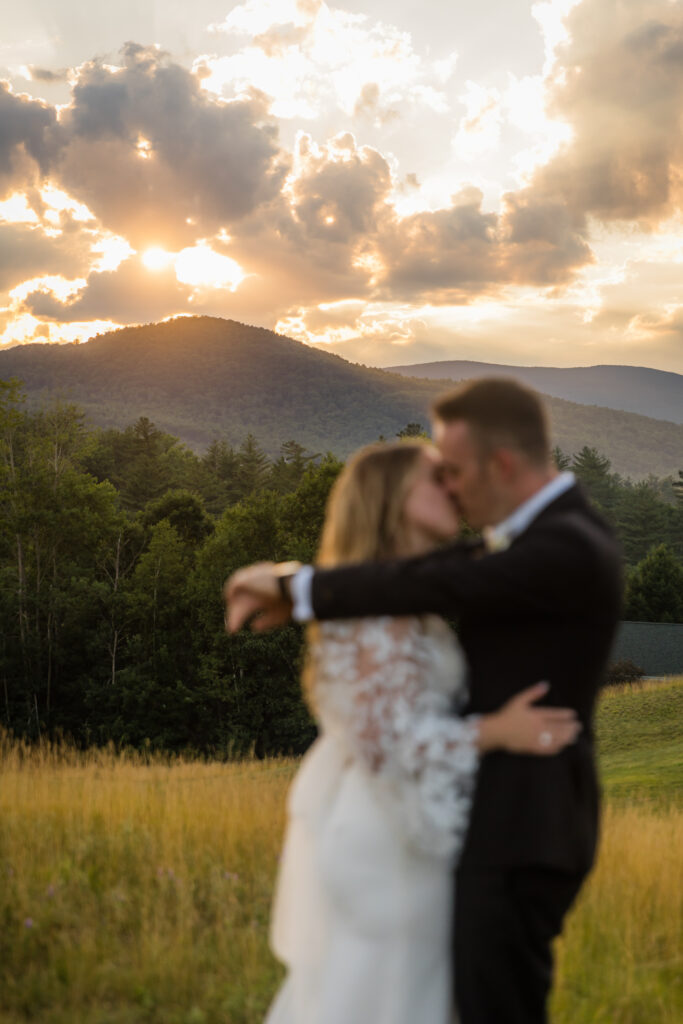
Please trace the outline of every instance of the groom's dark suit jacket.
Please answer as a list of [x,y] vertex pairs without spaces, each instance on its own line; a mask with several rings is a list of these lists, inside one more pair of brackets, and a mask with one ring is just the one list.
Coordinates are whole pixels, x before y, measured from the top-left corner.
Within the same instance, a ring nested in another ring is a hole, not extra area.
[[461,543],[421,558],[316,571],[313,581],[313,608],[318,619],[390,614],[436,613],[459,618],[459,635],[470,665],[470,713],[485,713],[498,709],[510,696],[538,681],[547,680],[552,688],[543,703],[576,709],[584,726],[578,742],[555,757],[520,756],[497,751],[482,758],[469,832],[460,866],[494,866],[545,865],[581,873],[591,867],[596,846],[599,796],[595,767],[592,716],[595,699],[620,614],[622,593],[620,552],[611,532],[576,485],[548,506],[506,550],[477,558],[468,546]]

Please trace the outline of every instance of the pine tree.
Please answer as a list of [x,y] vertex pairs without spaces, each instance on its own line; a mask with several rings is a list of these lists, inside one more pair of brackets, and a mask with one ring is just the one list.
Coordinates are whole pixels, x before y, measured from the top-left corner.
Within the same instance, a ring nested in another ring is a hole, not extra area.
[[282,444],[280,450],[280,456],[272,466],[270,478],[270,484],[279,494],[286,494],[296,489],[308,467],[314,460],[320,457],[320,453],[308,454],[306,449],[296,441],[290,440]]
[[552,451],[552,458],[555,465],[558,470],[561,471],[569,470],[572,464],[572,460],[570,456],[564,452],[562,450],[559,446],[555,446]]
[[267,481],[270,465],[267,455],[258,442],[254,435],[250,433],[240,447],[237,457],[238,461],[236,474],[239,497],[244,498],[254,494],[265,487]]
[[627,562],[632,565],[644,558],[651,547],[669,541],[668,520],[669,508],[656,491],[648,482],[642,481],[625,489],[618,506],[619,535]]
[[596,449],[585,445],[579,452],[574,454],[572,461],[571,468],[586,489],[590,497],[602,510],[605,514],[611,517],[617,497],[619,478],[610,472],[611,466],[610,460],[604,456]]

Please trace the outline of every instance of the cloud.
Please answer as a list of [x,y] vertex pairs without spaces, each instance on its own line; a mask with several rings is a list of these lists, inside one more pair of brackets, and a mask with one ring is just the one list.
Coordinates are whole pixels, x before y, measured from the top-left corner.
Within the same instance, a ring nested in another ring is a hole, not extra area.
[[37,67],[36,65],[28,65],[26,69],[29,75],[31,80],[49,83],[65,82],[68,80],[69,68],[63,68],[56,71],[44,68]]
[[564,204],[575,215],[589,215],[604,221],[634,221],[643,224],[656,224],[680,207],[683,196],[683,137],[680,112],[683,107],[683,5],[665,0],[584,0],[572,9],[565,23],[569,37],[555,48],[556,60],[549,85],[548,106],[552,115],[567,122],[573,130],[572,141],[535,175],[531,185],[534,194]]
[[594,256],[586,239],[587,227],[585,218],[580,214],[575,214],[562,202],[551,197],[539,196],[532,189],[517,193],[511,193],[505,196],[506,209],[503,224],[505,239],[505,277],[511,284],[543,286],[567,284],[578,270],[594,262]]
[[68,232],[56,237],[48,237],[40,227],[21,224],[0,224],[0,293],[10,291],[28,278],[34,278],[52,274],[60,274],[71,278],[80,277],[87,273],[90,263],[91,240],[79,234]]
[[470,160],[495,149],[499,143],[502,123],[501,96],[497,89],[486,88],[468,80],[465,93],[458,98],[465,107],[466,112],[460,123],[458,131],[453,141],[454,151],[460,159]]
[[[643,255],[642,264],[657,264],[658,281],[634,275],[605,236],[643,246],[644,233],[680,208],[683,177],[683,11],[668,0],[549,0],[533,7],[547,42],[544,73],[510,75],[469,64],[460,82],[455,52],[438,62],[416,49],[408,32],[316,0],[248,0],[233,7],[212,37],[223,55],[204,55],[188,70],[159,48],[127,43],[114,64],[96,58],[70,71],[71,101],[57,108],[0,87],[0,218],[0,292],[29,284],[0,302],[21,318],[19,332],[33,330],[41,317],[50,337],[67,336],[70,323],[147,321],[182,312],[212,313],[283,329],[314,343],[324,339],[368,360],[373,345],[394,363],[463,346],[473,358],[482,343],[493,352],[509,325],[531,335],[525,350],[536,360],[546,339],[566,339],[589,352],[597,337],[669,354],[680,341],[678,312],[683,298],[667,273],[680,248],[676,227],[669,256]],[[38,55],[29,73],[47,84],[63,77]],[[168,252],[167,265],[153,273],[142,261],[153,245]]]
[[378,248],[383,271],[378,277],[379,292],[385,297],[420,297],[421,301],[467,302],[477,294],[488,290],[491,285],[502,283],[500,242],[498,236],[498,218],[495,214],[482,212],[482,192],[469,187],[453,197],[449,208],[394,219],[381,234]]
[[123,66],[115,69],[96,61],[80,68],[71,103],[59,120],[64,143],[57,172],[64,187],[88,205],[107,227],[126,236],[134,246],[155,243],[175,247],[232,223],[278,192],[287,169],[277,141],[277,129],[268,116],[263,100],[254,94],[231,102],[219,102],[201,89],[199,80],[155,48],[146,48],[130,43],[122,51]]
[[650,311],[638,314],[630,322],[627,329],[627,335],[639,341],[645,339],[652,342],[661,348],[668,349],[672,356],[676,353],[680,352],[680,348],[683,343],[683,303],[679,304],[670,304],[667,309],[660,311]]
[[390,25],[314,0],[249,0],[233,9],[216,31],[243,42],[238,51],[225,56],[207,55],[198,62],[206,71],[204,87],[220,95],[235,95],[252,86],[270,96],[272,112],[276,117],[313,119],[339,111],[348,116],[366,116],[371,110],[381,124],[396,117],[399,105],[425,105],[444,113],[448,108],[442,86],[453,75],[455,56],[434,63],[421,57],[415,50],[409,33]]
[[38,290],[28,295],[23,304],[22,311],[57,322],[84,321],[103,319],[124,323],[148,322],[158,320],[187,308],[191,288],[178,282],[173,268],[151,272],[142,267],[139,257],[131,257],[113,271],[91,274],[82,289],[68,301],[62,302],[46,290]]
[[306,135],[300,136],[297,147],[295,170],[289,184],[290,207],[295,221],[302,226],[308,238],[318,238],[334,243],[349,244],[362,235],[374,232],[388,199],[392,186],[391,170],[387,161],[376,149],[368,146],[357,147],[352,133],[343,133],[330,141],[325,147],[319,147]]
[[48,105],[25,96],[14,94],[8,83],[0,81],[0,196],[4,196],[15,188],[48,173],[54,159],[58,146],[56,128],[56,111]]

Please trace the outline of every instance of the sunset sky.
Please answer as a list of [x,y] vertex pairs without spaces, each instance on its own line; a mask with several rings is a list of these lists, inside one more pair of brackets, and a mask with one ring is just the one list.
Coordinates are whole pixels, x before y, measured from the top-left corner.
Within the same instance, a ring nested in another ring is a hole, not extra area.
[[107,329],[184,314],[211,314],[266,326],[360,362],[382,366],[448,358],[559,366],[622,363],[683,372],[683,4],[678,0],[478,0],[347,0],[338,6],[314,0],[249,0],[239,5],[213,0],[120,0],[105,5],[74,0],[29,0],[4,7],[0,52],[0,343],[84,340]]

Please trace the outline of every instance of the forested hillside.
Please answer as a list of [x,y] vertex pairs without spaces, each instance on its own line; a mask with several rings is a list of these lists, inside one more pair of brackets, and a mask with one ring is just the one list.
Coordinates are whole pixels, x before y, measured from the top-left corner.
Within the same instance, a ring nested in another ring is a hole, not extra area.
[[609,365],[563,368],[502,365],[461,360],[442,361],[391,367],[386,368],[406,376],[444,381],[466,379],[487,375],[510,377],[521,381],[547,395],[565,399],[577,403],[627,411],[680,424],[683,424],[683,375],[644,367]]
[[[275,455],[283,438],[294,438],[312,451],[331,451],[340,457],[381,435],[390,437],[409,421],[427,424],[430,402],[444,387],[442,382],[410,378],[353,364],[335,356],[268,331],[217,318],[199,317],[116,331],[81,345],[26,345],[0,351],[0,379],[17,378],[23,382],[29,405],[36,409],[55,397],[78,403],[93,425],[122,428],[143,415],[199,452],[217,437],[238,445],[247,433],[253,433],[270,455]],[[588,443],[606,452],[616,471],[634,478],[678,472],[683,450],[683,427],[629,413],[549,399],[556,443],[571,453]]]
[[[301,631],[294,626],[263,637],[245,632],[230,638],[224,634],[221,586],[227,574],[245,563],[263,559],[313,559],[329,491],[342,463],[286,438],[273,459],[248,435],[236,448],[217,438],[199,455],[141,416],[124,429],[90,430],[78,408],[63,405],[27,412],[17,386],[0,383],[0,706],[0,725],[33,739],[67,733],[83,746],[93,742],[234,753],[255,749],[258,754],[304,750],[314,732],[300,696]],[[620,534],[630,571],[627,616],[654,621],[683,621],[683,475],[634,484],[613,473],[608,459],[586,446],[571,454],[556,451],[557,464],[572,467]]]

